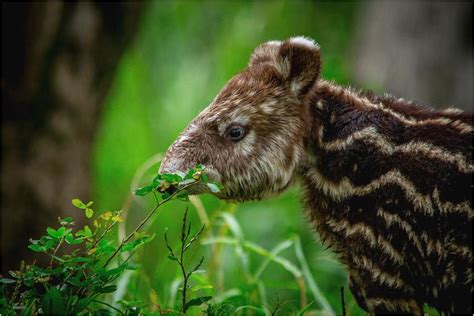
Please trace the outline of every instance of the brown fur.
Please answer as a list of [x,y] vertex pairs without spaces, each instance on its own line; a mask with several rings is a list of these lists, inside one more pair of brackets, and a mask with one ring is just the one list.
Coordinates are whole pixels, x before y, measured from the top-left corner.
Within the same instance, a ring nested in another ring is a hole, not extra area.
[[[324,243],[336,252],[348,267],[350,287],[360,306],[370,312],[404,312],[421,313],[425,303],[444,312],[472,312],[472,198],[471,191],[473,166],[471,150],[472,134],[472,116],[455,109],[436,111],[405,100],[343,88],[319,78],[321,64],[319,47],[310,40],[303,38],[293,38],[283,42],[267,42],[256,49],[247,68],[230,80],[212,103],[190,125],[170,148],[161,167],[161,172],[185,171],[197,163],[206,164],[211,178],[222,183],[225,188],[220,198],[236,200],[259,199],[282,191],[298,178],[303,184],[309,217]],[[243,127],[247,134],[240,141],[233,141],[227,132],[235,125]]]

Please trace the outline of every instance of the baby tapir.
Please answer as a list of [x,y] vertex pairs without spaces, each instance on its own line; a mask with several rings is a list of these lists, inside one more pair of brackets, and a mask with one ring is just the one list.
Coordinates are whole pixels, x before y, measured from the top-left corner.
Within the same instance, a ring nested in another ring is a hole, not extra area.
[[205,165],[210,178],[224,185],[224,190],[218,194],[219,198],[240,201],[263,198],[283,191],[298,179],[304,189],[307,212],[322,241],[336,253],[348,269],[350,289],[361,307],[370,313],[399,312],[422,313],[424,303],[446,313],[457,312],[472,313],[472,221],[473,215],[471,190],[473,167],[471,150],[473,128],[472,115],[453,108],[437,111],[389,95],[379,96],[339,86],[320,78],[321,63],[320,48],[313,40],[303,37],[296,37],[283,41],[270,41],[257,47],[250,60],[248,67],[231,79],[208,107],[195,118],[169,149],[159,172],[186,171],[198,163]]

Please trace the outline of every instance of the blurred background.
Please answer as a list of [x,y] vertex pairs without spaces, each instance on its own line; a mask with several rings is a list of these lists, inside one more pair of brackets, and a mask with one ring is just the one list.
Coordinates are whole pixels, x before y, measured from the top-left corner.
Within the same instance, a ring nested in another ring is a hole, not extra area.
[[[377,1],[369,2],[225,1],[155,1],[118,3],[62,2],[2,3],[2,274],[16,266],[21,258],[32,260],[32,254],[25,249],[29,238],[38,236],[60,216],[71,215],[80,218],[70,205],[72,197],[95,201],[95,210],[126,209],[127,221],[118,234],[136,225],[152,206],[152,200],[132,198],[130,194],[133,188],[148,181],[157,170],[156,162],[192,118],[203,109],[234,74],[245,67],[254,48],[264,41],[303,35],[316,39],[322,49],[324,78],[338,83],[390,93],[438,108],[453,106],[472,112],[472,2],[431,2]],[[211,225],[208,234],[219,231],[230,236],[234,231],[222,232],[226,224],[218,214],[229,211],[242,230],[242,238],[270,250],[281,243],[299,236],[310,271],[319,288],[336,313],[341,313],[340,286],[347,286],[346,274],[331,252],[322,248],[305,217],[297,186],[276,199],[231,206],[209,196],[203,196],[190,209],[190,215],[197,230],[205,211]],[[158,235],[136,259],[143,268],[122,280],[122,290],[114,299],[139,300],[164,305],[173,304],[173,288],[178,272],[174,263],[167,260],[163,237],[164,229],[168,226],[170,235],[178,236],[185,203],[173,202],[160,211],[148,229]],[[189,261],[199,260],[201,253],[206,257],[204,269],[212,269],[212,273],[203,274],[215,286],[206,290],[213,295],[226,295],[240,304],[256,303],[248,271],[255,271],[265,259],[260,255],[249,251],[247,267],[233,246],[221,246],[218,259],[212,246],[205,245],[194,251]],[[270,263],[260,278],[266,289],[266,300],[257,303],[272,305],[277,297],[287,301],[285,307],[289,312],[300,305],[300,288],[294,277],[281,265]],[[347,288],[345,292],[348,314],[361,314]],[[279,254],[292,262],[297,262],[295,251],[290,247]],[[201,207],[201,218],[193,209]]]

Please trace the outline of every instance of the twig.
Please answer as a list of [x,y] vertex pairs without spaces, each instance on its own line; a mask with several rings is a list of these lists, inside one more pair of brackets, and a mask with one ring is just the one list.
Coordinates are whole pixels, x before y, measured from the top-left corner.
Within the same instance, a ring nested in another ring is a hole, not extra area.
[[[90,249],[94,249],[105,236],[113,227],[116,223],[115,221],[111,221],[111,222],[104,230],[101,235],[94,243],[90,248]],[[89,250],[85,250],[84,253],[85,256]]]
[[172,193],[170,196],[163,200],[157,203],[155,206],[142,221],[121,243],[119,246],[109,258],[105,263],[103,267],[105,268],[120,251],[125,244],[126,243],[144,226],[157,210],[160,206],[169,201],[173,199],[177,194],[186,189],[194,185],[198,184],[198,182],[194,182],[187,185],[186,185]]
[[204,225],[195,233],[194,233],[190,239],[191,233],[191,223],[187,221],[188,208],[186,208],[183,218],[180,241],[181,242],[179,254],[179,257],[176,256],[169,243],[166,229],[164,235],[165,239],[165,243],[168,250],[168,257],[172,260],[176,261],[180,267],[183,279],[182,288],[181,290],[182,294],[182,306],[181,310],[184,315],[188,309],[187,296],[187,292],[189,280],[192,275],[200,268],[204,260],[203,256],[200,261],[194,268],[187,272],[184,261],[184,257],[185,253],[190,246],[198,239],[199,235],[204,231],[205,225]]
[[56,255],[58,251],[64,240],[64,235],[60,240],[53,252],[51,256],[51,259],[49,265],[49,269],[52,269],[52,265],[53,265],[54,258]]
[[[94,249],[98,244],[113,227],[116,223],[117,222],[112,221],[105,229],[101,235],[94,243],[90,248],[90,249]],[[77,271],[75,267],[70,271],[70,272],[67,277],[63,279],[62,285],[66,284],[66,283],[73,275],[76,271]],[[84,256],[87,255],[87,254],[89,250],[86,249],[83,253]]]
[[185,313],[186,311],[186,298],[188,282],[188,278],[185,267],[183,262],[185,242],[189,234],[190,225],[189,224],[188,234],[185,233],[188,208],[186,208],[185,214],[184,214],[182,227],[181,236],[181,245],[180,258],[178,262],[180,266],[182,272],[183,278],[182,299],[182,312]]

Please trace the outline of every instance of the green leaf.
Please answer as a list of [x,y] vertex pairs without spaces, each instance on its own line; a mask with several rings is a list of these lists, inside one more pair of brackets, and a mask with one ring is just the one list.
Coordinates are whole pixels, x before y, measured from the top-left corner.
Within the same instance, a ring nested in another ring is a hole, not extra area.
[[113,276],[121,274],[126,268],[129,265],[125,264],[121,266],[113,269],[107,270],[103,272],[101,272],[102,275],[107,276]]
[[[245,241],[244,244],[245,248],[249,249],[258,254],[261,255],[267,259],[279,264],[286,270],[292,274],[295,278],[299,278],[303,275],[302,271],[295,265],[293,263],[286,259],[278,256],[269,252],[265,249],[257,244],[249,241]],[[261,273],[259,269],[259,273]]]
[[305,257],[299,236],[295,235],[294,238],[295,243],[294,244],[295,253],[297,258],[300,263],[301,269],[307,283],[309,289],[312,293],[315,300],[321,306],[322,306],[326,313],[331,314],[335,314],[335,313],[325,296],[323,295],[315,281]]
[[52,258],[53,258],[61,263],[63,263],[66,261],[60,257],[53,255],[52,254]]
[[205,166],[201,164],[199,164],[194,168],[197,170],[203,171],[205,168]]
[[79,300],[78,302],[75,310],[74,313],[75,314],[79,313],[89,305],[95,298],[95,296],[91,296],[93,297],[87,297]]
[[178,199],[184,201],[189,201],[189,196],[188,192],[184,191],[180,193],[175,197]]
[[205,185],[209,188],[212,193],[216,193],[220,192],[220,189],[218,185],[214,183],[210,182]]
[[153,191],[154,187],[150,185],[148,185],[141,188],[136,189],[134,192],[135,195],[141,196],[145,196],[151,192]]
[[153,235],[144,235],[131,242],[127,243],[122,247],[121,252],[124,252],[134,250],[143,245],[150,242],[150,241],[154,239],[155,235],[156,234],[151,234]]
[[150,242],[155,238],[156,234],[154,233],[150,235],[148,235],[148,234],[141,237],[143,243],[148,243]]
[[220,214],[220,217],[223,218],[226,223],[234,236],[239,239],[243,239],[243,235],[242,230],[238,222],[234,216],[232,214],[223,212],[223,213]]
[[71,260],[73,262],[88,262],[93,261],[93,259],[86,257],[76,257]]
[[297,316],[304,316],[305,313],[309,311],[310,307],[314,304],[314,300],[313,302],[311,302],[308,304],[301,310],[297,313]]
[[11,279],[7,278],[0,278],[0,283],[5,284],[9,284],[16,283],[16,280]]
[[95,290],[99,293],[111,293],[117,290],[117,286],[115,285],[109,285],[111,286],[107,286],[102,288],[95,288]]
[[48,235],[54,238],[57,238],[58,236],[58,234],[56,230],[50,227],[48,227],[47,230]]
[[136,263],[129,263],[126,268],[128,270],[137,270],[141,268],[141,265]]
[[186,179],[180,182],[179,185],[182,186],[184,186],[195,182],[197,181],[193,178],[189,178],[191,179]]
[[161,182],[162,181],[161,174],[157,174],[159,175],[156,175],[153,179],[152,183],[154,187],[158,186]]
[[92,236],[92,232],[90,228],[89,229],[88,225],[85,225],[84,230],[86,234],[86,237],[90,237]]
[[56,232],[56,236],[59,238],[61,238],[65,232],[66,230],[66,228],[64,227],[60,227]]
[[127,252],[133,250],[136,246],[137,245],[133,242],[128,243],[124,244],[120,250],[122,252]]
[[85,214],[87,218],[91,218],[92,217],[94,213],[92,209],[88,207],[85,209]]
[[110,244],[113,242],[106,240],[104,240],[104,239],[100,241],[97,248],[97,252],[102,254],[106,254],[111,253],[115,251],[115,247],[114,247]]
[[75,239],[71,233],[70,232],[67,236],[66,234],[65,240],[67,243],[72,245],[79,244],[83,242],[83,239],[81,238]]
[[[276,246],[268,253],[264,249],[264,253],[258,253],[265,257],[265,260],[261,263],[259,268],[256,270],[255,275],[254,273],[256,279],[260,279],[260,278],[264,271],[271,261],[275,259],[281,251],[285,250],[293,245],[293,240],[289,239],[284,241],[280,243]],[[292,271],[288,271],[291,272],[292,274]],[[301,275],[301,271],[300,274],[298,275]]]
[[194,291],[198,291],[202,289],[212,289],[213,287],[212,285],[208,284],[200,284],[202,285],[197,285],[192,287],[191,290],[191,291],[196,292]]
[[85,225],[84,230],[84,237],[89,238],[91,238],[93,235],[91,229],[87,226],[89,225]]
[[72,285],[77,287],[81,287],[83,284],[83,282],[81,282],[79,277],[71,277],[67,282]]
[[203,296],[191,300],[186,303],[184,310],[186,311],[189,307],[194,306],[198,306],[212,299],[212,296]]
[[64,298],[61,292],[55,287],[51,287],[45,295],[43,296],[42,303],[43,314],[52,315],[50,314],[57,315],[61,315],[66,314],[66,306]]
[[83,203],[80,199],[77,198],[72,200],[72,205],[80,209],[86,209],[87,207],[87,205]]
[[91,201],[87,203],[86,206],[87,207],[89,207],[95,202]]
[[195,172],[195,169],[190,169],[184,178],[185,179],[192,179],[194,180],[193,176]]
[[64,225],[73,224],[74,222],[73,223],[73,218],[71,217],[67,217],[63,219],[60,219],[59,221],[61,225]]
[[176,171],[175,174],[177,175],[182,179],[183,179],[187,176],[186,175],[185,173],[180,171]]
[[178,183],[182,181],[183,181],[183,177],[182,177],[178,174],[161,174],[160,177],[161,180],[164,180],[170,183]]
[[48,241],[42,246],[44,250],[48,250],[52,248],[56,245],[55,241],[51,240]]
[[[98,308],[100,309],[95,309],[93,315],[96,316],[108,316],[112,315],[112,312],[110,310],[103,308]],[[103,302],[97,301],[93,301],[96,303],[101,303]]]
[[178,261],[178,260],[175,256],[169,255],[168,254],[168,259],[172,260],[173,261]]
[[45,251],[45,248],[39,245],[35,244],[32,244],[28,246],[28,248],[36,252],[41,252]]
[[256,314],[259,315],[266,315],[266,313],[264,309],[254,306],[248,305],[244,305],[246,306],[241,306],[236,309],[235,309],[234,313],[237,314],[245,309],[249,309],[259,313]]

